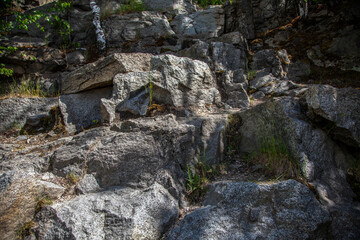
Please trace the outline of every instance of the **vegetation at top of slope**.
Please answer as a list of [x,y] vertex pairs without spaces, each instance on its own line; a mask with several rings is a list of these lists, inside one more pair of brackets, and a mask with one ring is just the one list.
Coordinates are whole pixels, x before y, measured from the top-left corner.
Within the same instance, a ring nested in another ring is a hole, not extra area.
[[196,0],[196,3],[202,8],[204,8],[210,5],[222,5],[229,2],[231,5],[232,1],[233,0]]
[[[55,29],[62,39],[64,44],[68,45],[71,41],[69,36],[72,31],[69,22],[59,16],[59,15],[65,13],[71,6],[71,0],[58,0],[50,7],[45,10],[30,10],[25,12],[16,6],[16,1],[12,0],[0,0],[0,6],[2,7],[0,11],[0,39],[10,34],[14,29],[29,31],[30,26],[34,25],[43,32],[45,32],[45,24],[47,23]],[[9,77],[13,75],[13,69],[6,67],[6,63],[0,63],[0,76],[4,76]],[[0,54],[4,56],[12,54],[17,48],[5,46],[0,46]]]
[[145,11],[146,9],[145,5],[143,1],[144,0],[129,0],[128,3],[124,4],[120,4],[119,8],[115,9],[113,9],[113,7],[111,3],[108,4],[104,6],[101,10],[101,17],[100,15],[101,20],[102,20],[106,19],[112,15],[117,14],[121,14],[137,12]]

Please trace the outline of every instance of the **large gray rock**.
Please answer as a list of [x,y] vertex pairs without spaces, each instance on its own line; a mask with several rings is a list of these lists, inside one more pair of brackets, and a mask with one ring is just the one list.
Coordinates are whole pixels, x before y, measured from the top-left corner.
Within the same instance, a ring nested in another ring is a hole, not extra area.
[[114,15],[110,17],[102,22],[105,33],[105,37],[107,42],[107,48],[113,48],[120,49],[124,52],[149,52],[156,53],[158,52],[157,47],[162,45],[167,40],[172,41],[175,34],[171,28],[169,23],[166,17],[160,13],[144,11],[142,12],[120,15]]
[[235,47],[231,44],[219,42],[214,42],[210,44],[210,56],[212,56],[213,63],[215,71],[234,70],[242,69],[246,69],[247,65],[247,58],[246,53],[243,49],[239,49]]
[[[181,169],[185,169],[187,163],[191,161],[195,155],[195,145],[193,147],[194,127],[190,125],[178,123],[173,115],[167,115],[162,117],[146,119],[129,120],[122,122],[111,128],[112,132],[105,128],[99,128],[84,132],[76,136],[69,142],[60,147],[54,152],[51,164],[53,172],[57,175],[62,176],[72,173],[76,175],[80,175],[85,171],[89,174],[94,175],[100,187],[105,188],[113,186],[136,186],[147,187],[151,185],[163,171],[167,170],[178,185],[183,182],[185,177]],[[171,186],[181,192],[183,187],[176,186]]]
[[169,14],[174,15],[181,14],[189,12],[194,12],[196,9],[195,4],[194,6],[193,1],[189,0],[144,0],[144,2],[146,9],[153,11],[158,11]]
[[305,96],[308,109],[308,116],[319,123],[324,119],[327,121],[332,123],[329,133],[338,139],[351,146],[360,147],[360,91],[356,89],[350,88],[339,89],[326,85],[317,85],[310,87]]
[[75,198],[69,201],[55,204],[44,209],[36,216],[37,227],[35,231],[37,239],[106,239],[159,239],[177,219],[179,208],[176,200],[160,184],[155,184],[148,188],[141,190],[136,190],[128,188],[121,188],[103,192],[84,195]]
[[344,202],[351,202],[354,195],[347,182],[345,173],[350,166],[350,162],[354,160],[335,143],[322,130],[314,128],[312,125],[305,121],[307,117],[302,114],[300,104],[295,100],[291,98],[284,98],[262,104],[239,114],[242,121],[242,125],[239,130],[240,137],[238,146],[241,151],[249,153],[258,152],[264,144],[264,136],[274,138],[276,149],[286,148],[290,155],[301,169],[303,175],[309,183],[313,185],[321,201],[326,205],[341,204]]
[[205,117],[195,117],[179,119],[179,121],[187,124],[195,126],[195,142],[197,146],[196,149],[199,160],[206,162],[209,166],[221,163],[224,159],[225,148],[226,144],[226,132],[228,124],[228,114],[221,114],[219,115],[209,115]]
[[38,206],[40,200],[45,198],[53,200],[59,197],[64,193],[65,189],[60,186],[50,182],[39,180],[34,172],[18,171],[8,171],[6,172],[0,173],[0,212],[1,210],[0,219],[1,224],[0,227],[0,239],[4,240],[7,239],[14,239],[18,238],[17,231],[27,222],[31,221]]
[[22,127],[30,116],[45,115],[50,111],[50,109],[58,105],[58,98],[7,98],[9,99],[0,100],[0,132],[14,127]]
[[111,98],[112,94],[112,87],[96,89],[80,93],[64,95],[61,95],[59,99],[59,105],[64,121],[67,131],[71,133],[83,130],[83,129],[100,122],[102,120],[101,115],[101,111],[100,107],[101,103],[101,99],[107,99]]
[[327,51],[329,53],[338,56],[340,60],[337,65],[339,65],[341,69],[346,70],[353,70],[359,72],[360,70],[360,47],[358,43],[360,40],[360,30],[351,29],[346,32],[341,32],[340,36],[333,39],[331,45]]
[[212,104],[220,102],[220,95],[216,87],[215,81],[207,64],[200,61],[177,57],[170,55],[155,56],[151,60],[151,72],[137,72],[125,74],[118,74],[114,79],[114,89],[113,98],[121,100],[128,100],[132,92],[145,87],[149,88],[150,81],[152,85],[152,90],[148,89],[147,91],[151,91],[152,99],[156,102],[166,104],[177,107],[190,107],[199,108],[203,107],[207,104]]
[[69,94],[101,87],[110,86],[112,85],[114,76],[119,73],[124,73],[136,71],[148,71],[150,68],[150,59],[153,55],[141,53],[133,53],[129,54],[123,53],[116,53],[114,54],[90,64],[88,64],[68,74],[62,79],[61,90],[62,94]]
[[289,68],[287,74],[288,79],[293,80],[291,81],[301,80],[301,78],[310,75],[311,71],[310,66],[310,64],[299,61],[298,61],[289,65]]
[[212,42],[209,44],[200,40],[195,40],[193,44],[189,47],[179,52],[179,56],[187,57],[198,60],[208,63],[212,70],[219,72],[229,70],[233,70],[246,69],[247,63],[247,58],[246,53],[244,49],[238,48],[231,44],[222,42]]
[[323,230],[326,233],[320,237],[328,238],[332,236],[327,232],[330,228],[330,217],[328,211],[320,205],[309,188],[293,180],[289,180],[280,183],[268,185],[264,185],[252,183],[219,183],[210,186],[210,189],[206,196],[203,207],[189,214],[180,222],[178,226],[171,231],[167,239],[258,239],[311,239],[317,237],[317,233]]
[[[284,76],[284,69],[282,65],[283,63],[281,60],[282,58],[278,56],[284,51],[280,51],[276,52],[272,49],[268,49],[266,50],[261,50],[257,52],[253,55],[253,57],[251,65],[252,70],[260,70],[265,69],[263,70],[269,73],[270,73],[274,76],[279,78]],[[290,62],[286,62],[287,54],[285,50],[285,58],[284,64],[288,64]]]
[[209,44],[203,41],[196,39],[195,39],[191,46],[182,50],[178,53],[178,56],[185,57],[202,61],[210,65],[212,65],[212,61],[210,55]]
[[232,32],[224,34],[215,40],[217,41],[232,44],[238,47],[243,50],[248,50],[248,46],[246,38],[238,31],[233,31],[235,32]]
[[247,95],[248,86],[247,75],[246,77],[245,72],[242,68],[238,70],[232,71],[225,71],[222,75],[223,85],[226,95],[226,103],[230,106],[234,108],[242,108],[242,109],[246,108],[250,106],[250,100],[248,94]]
[[256,90],[269,84],[277,80],[278,79],[274,77],[272,73],[270,73],[263,69],[263,70],[256,73],[256,75],[255,79],[251,80],[249,84],[249,88],[252,89]]
[[207,39],[217,37],[221,35],[224,31],[224,22],[225,24],[224,12],[221,6],[213,6],[207,9],[198,11],[192,14],[184,14],[178,15],[171,21],[171,25],[175,32],[177,34],[184,37],[191,37],[201,39]]

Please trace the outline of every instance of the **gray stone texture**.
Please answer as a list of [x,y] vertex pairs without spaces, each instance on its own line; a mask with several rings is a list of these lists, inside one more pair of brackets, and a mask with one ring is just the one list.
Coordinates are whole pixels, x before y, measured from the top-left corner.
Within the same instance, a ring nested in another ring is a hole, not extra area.
[[50,109],[58,105],[58,98],[10,98],[6,99],[0,100],[0,132],[11,128],[18,127],[22,127],[25,123],[28,118],[34,116],[43,115],[47,115]]
[[178,205],[176,200],[159,184],[155,184],[147,189],[140,190],[136,190],[128,188],[122,188],[96,193],[79,196],[69,201],[48,206],[36,216],[36,220],[38,226],[35,231],[35,234],[38,239],[135,239],[159,239],[162,235],[176,220],[178,216]]
[[110,86],[112,85],[114,76],[119,73],[125,73],[135,71],[148,71],[150,68],[150,59],[152,56],[151,54],[137,53],[116,53],[104,58],[96,61],[96,62],[88,64],[74,71],[69,73],[62,79],[61,90],[62,94],[69,94],[101,87]]
[[328,229],[330,219],[328,211],[318,202],[309,188],[293,180],[289,180],[275,184],[266,185],[251,183],[220,183],[211,185],[204,202],[204,207],[200,208],[189,214],[172,230],[166,239],[257,239],[285,239],[289,238],[302,239],[308,239],[313,237],[323,226]]
[[171,25],[174,30],[176,34],[182,37],[190,37],[200,39],[205,39],[219,37],[224,31],[224,10],[219,6],[213,6],[204,10],[200,10],[192,14],[184,14],[178,15],[171,21]]
[[322,118],[334,124],[329,133],[346,144],[355,147],[360,147],[360,91],[356,89],[350,88],[337,89],[328,85],[314,85],[306,92],[305,96],[308,109],[308,116],[317,121],[321,121]]
[[113,88],[109,87],[105,88],[96,89],[80,93],[71,94],[65,95],[61,95],[59,99],[59,104],[61,112],[63,116],[65,125],[68,132],[75,132],[83,130],[83,129],[101,122],[101,108],[100,110],[101,99],[105,98],[107,99],[111,97]]
[[162,14],[155,12],[144,11],[142,12],[133,13],[122,15],[114,15],[110,17],[102,22],[105,33],[105,37],[107,42],[107,48],[111,49],[116,48],[118,52],[120,48],[124,52],[148,52],[157,53],[157,47],[164,44],[161,43],[167,40],[171,40],[175,34],[170,25],[166,17]]

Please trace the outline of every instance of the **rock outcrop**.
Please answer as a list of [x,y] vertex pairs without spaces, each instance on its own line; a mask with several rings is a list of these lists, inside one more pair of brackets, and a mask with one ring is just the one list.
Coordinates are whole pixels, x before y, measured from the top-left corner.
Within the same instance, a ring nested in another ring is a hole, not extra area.
[[189,214],[181,221],[177,227],[172,230],[166,239],[258,239],[262,238],[281,239],[290,238],[303,239],[307,239],[318,236],[319,232],[330,234],[325,237],[331,237],[329,230],[329,214],[324,207],[321,206],[312,193],[307,187],[293,180],[289,180],[276,184],[270,185],[266,185],[251,183],[222,183],[211,185],[204,202],[204,207],[200,208]]
[[[200,8],[194,0],[95,1],[98,6],[96,30],[93,23],[93,12],[88,0],[74,0],[71,8],[58,15],[59,22],[68,21],[73,31],[65,36],[53,25],[46,23],[48,28],[45,32],[31,25],[28,31],[16,29],[0,36],[0,64],[13,68],[15,76],[37,82],[53,98],[21,98],[21,92],[32,93],[33,89],[18,89],[7,78],[0,77],[0,90],[5,93],[0,102],[0,239],[155,239],[360,239],[360,233],[360,99],[358,74],[359,4],[349,0],[316,2],[310,1],[246,0],[225,1],[223,5]],[[100,50],[96,46],[96,33],[107,40]],[[35,8],[41,11],[52,11],[55,2]],[[15,51],[7,51],[5,47],[18,47]],[[47,22],[41,17],[40,24]],[[9,21],[15,17],[6,16]]]

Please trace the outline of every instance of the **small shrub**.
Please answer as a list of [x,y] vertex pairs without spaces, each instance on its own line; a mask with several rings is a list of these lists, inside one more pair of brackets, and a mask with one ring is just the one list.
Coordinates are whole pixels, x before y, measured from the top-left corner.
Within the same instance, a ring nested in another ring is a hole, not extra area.
[[260,149],[252,154],[248,157],[248,161],[255,164],[260,164],[265,175],[277,178],[278,179],[283,178],[287,179],[292,178],[296,179],[300,177],[300,169],[299,165],[291,155],[288,149],[288,147],[285,141],[280,133],[276,132],[273,126],[269,124],[269,125],[262,130],[262,136],[260,140]]
[[2,94],[2,96],[0,96],[0,100],[1,99],[16,97],[46,97],[47,95],[41,88],[39,80],[33,80],[29,78],[27,80],[24,76],[20,81],[21,82],[18,82],[14,80]]
[[74,185],[78,183],[80,179],[81,178],[74,173],[72,172],[66,175],[66,179],[67,179],[70,185]]
[[141,0],[130,0],[129,3],[125,4],[121,4],[119,9],[116,10],[115,13],[118,14],[130,13],[137,12],[145,11],[146,10],[144,2]]
[[35,208],[36,213],[38,213],[42,208],[42,207],[46,206],[51,205],[53,204],[52,200],[48,197],[44,197],[37,200],[36,210]]
[[248,80],[249,81],[253,80],[253,78],[254,80],[257,74],[257,71],[255,70],[249,70],[247,74]]
[[192,202],[199,202],[203,196],[205,192],[206,185],[212,180],[217,176],[224,172],[225,166],[222,164],[210,166],[209,167],[206,163],[205,155],[199,159],[201,160],[196,160],[193,170],[190,165],[187,165],[187,179],[186,186],[188,199]]

